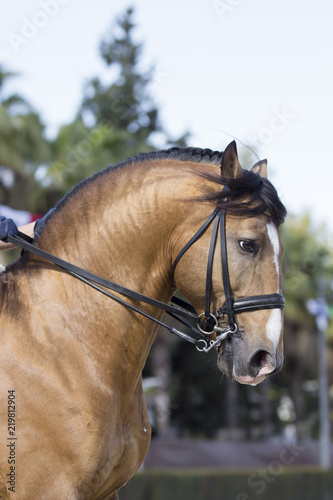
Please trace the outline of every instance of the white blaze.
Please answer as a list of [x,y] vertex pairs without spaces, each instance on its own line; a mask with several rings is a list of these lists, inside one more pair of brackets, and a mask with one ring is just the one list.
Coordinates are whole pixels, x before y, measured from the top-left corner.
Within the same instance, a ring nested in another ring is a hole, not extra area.
[[[279,261],[280,245],[278,232],[276,227],[273,222],[271,222],[267,224],[267,233],[273,247],[274,253],[274,257],[273,257],[277,275],[278,283],[278,288],[279,286]],[[277,289],[277,292],[279,292],[279,289]]]
[[268,338],[272,341],[274,348],[274,352],[276,352],[281,332],[282,326],[282,313],[281,309],[273,309],[266,325],[266,333]]
[[[282,327],[282,309],[273,309],[266,325],[266,330],[267,336],[272,342],[274,346],[274,350],[276,351],[279,340]],[[277,293],[279,293],[280,272],[279,265],[279,261],[280,245],[278,233],[277,229],[273,222],[267,223],[267,233],[271,243],[273,247],[274,252],[273,261],[276,269],[277,283]]]

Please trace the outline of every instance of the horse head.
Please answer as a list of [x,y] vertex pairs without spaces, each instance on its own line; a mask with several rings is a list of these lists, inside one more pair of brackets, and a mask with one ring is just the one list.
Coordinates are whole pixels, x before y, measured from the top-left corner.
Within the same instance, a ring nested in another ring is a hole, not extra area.
[[[283,366],[283,299],[281,295],[281,261],[283,250],[278,231],[286,212],[273,186],[267,179],[267,160],[260,161],[253,166],[250,172],[244,170],[240,167],[235,141],[225,149],[221,165],[222,174],[220,183],[229,188],[216,195],[205,198],[217,201],[218,213],[225,213],[224,222],[215,231],[221,235],[221,251],[216,250],[213,236],[214,228],[209,227],[195,244],[182,256],[175,270],[175,279],[179,288],[206,321],[212,316],[218,326],[209,333],[214,339],[217,331],[226,331],[217,344],[218,366],[223,373],[244,384],[256,385],[265,379],[267,375],[275,373]],[[207,262],[212,257],[211,284],[206,279],[206,291],[203,285],[203,277],[209,274]],[[237,300],[242,304],[247,303],[247,298],[252,305],[247,309],[242,307],[236,308]],[[207,307],[207,291],[210,287],[210,303]],[[273,298],[273,303],[267,308],[267,298]],[[213,311],[217,311],[214,316],[210,311],[211,305]],[[211,176],[205,178],[213,180]]]

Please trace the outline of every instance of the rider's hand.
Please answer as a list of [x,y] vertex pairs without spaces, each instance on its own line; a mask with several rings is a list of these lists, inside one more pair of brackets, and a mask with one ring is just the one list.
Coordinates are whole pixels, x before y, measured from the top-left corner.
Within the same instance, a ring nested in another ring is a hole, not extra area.
[[0,217],[0,240],[6,242],[8,236],[14,236],[18,233],[18,229],[16,225],[12,219],[1,216]]

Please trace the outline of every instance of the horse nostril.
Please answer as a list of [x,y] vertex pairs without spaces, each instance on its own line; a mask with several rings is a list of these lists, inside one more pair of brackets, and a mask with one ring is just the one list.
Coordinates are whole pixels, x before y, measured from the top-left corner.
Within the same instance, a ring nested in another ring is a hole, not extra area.
[[269,354],[267,351],[263,350],[258,350],[252,357],[250,361],[250,366],[255,369],[259,370],[264,367],[268,365],[268,358]]

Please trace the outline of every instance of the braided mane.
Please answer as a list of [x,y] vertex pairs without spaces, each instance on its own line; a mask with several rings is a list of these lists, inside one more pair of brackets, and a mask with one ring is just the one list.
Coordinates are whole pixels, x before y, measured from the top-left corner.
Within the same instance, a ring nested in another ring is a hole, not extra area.
[[[215,175],[202,171],[201,176],[219,185],[227,185],[230,190],[227,201],[225,198],[225,194],[221,195],[221,190],[200,199],[215,202],[219,208],[223,208],[236,215],[252,217],[264,213],[272,217],[273,221],[278,227],[283,223],[287,213],[285,208],[280,199],[275,188],[270,181],[253,172],[243,169],[243,176],[233,179],[228,178],[223,175]],[[211,164],[220,165],[222,161],[223,152],[213,151],[209,149],[193,148],[179,148],[175,147],[170,149],[161,151],[141,154],[124,162],[131,161],[134,163],[142,161],[153,160],[165,160],[170,159],[185,162],[189,161],[204,164]]]
[[[221,191],[220,189],[215,193],[204,198],[200,198],[200,200],[210,200],[216,203],[220,208],[224,208],[237,215],[250,216],[255,216],[261,213],[270,214],[278,227],[282,223],[286,215],[286,210],[280,200],[274,187],[267,179],[263,179],[258,175],[250,171],[244,170],[244,175],[238,178],[234,179],[227,178],[222,175],[209,174],[203,170],[200,175],[219,185],[228,185],[230,189],[230,193],[226,202],[225,195],[221,196]],[[59,201],[55,208],[48,213],[37,226],[36,235],[39,236],[45,225],[55,213],[59,211],[69,198],[95,179],[108,173],[129,166],[139,164],[143,162],[158,160],[172,160],[184,162],[195,162],[201,164],[209,164],[220,165],[223,157],[223,152],[191,147],[187,148],[182,148],[174,147],[164,150],[141,153],[117,164],[109,166],[86,179],[80,182]]]

